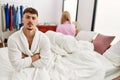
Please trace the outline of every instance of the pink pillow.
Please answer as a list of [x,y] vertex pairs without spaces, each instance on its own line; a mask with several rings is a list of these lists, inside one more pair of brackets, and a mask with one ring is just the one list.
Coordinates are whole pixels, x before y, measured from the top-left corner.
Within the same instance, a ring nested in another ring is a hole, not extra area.
[[102,54],[109,48],[111,43],[115,37],[116,36],[108,36],[100,34],[99,33],[93,41],[94,49],[94,50],[99,53]]

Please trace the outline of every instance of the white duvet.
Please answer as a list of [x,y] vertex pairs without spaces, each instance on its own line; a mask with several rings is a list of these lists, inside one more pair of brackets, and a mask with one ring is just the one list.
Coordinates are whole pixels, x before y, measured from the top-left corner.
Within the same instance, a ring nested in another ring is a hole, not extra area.
[[[52,80],[104,80],[105,75],[105,71],[102,64],[99,59],[95,56],[93,49],[93,45],[91,43],[83,41],[76,41],[75,38],[74,38],[70,36],[66,36],[59,33],[51,32],[53,31],[49,31],[45,33],[49,38],[51,43],[52,57],[51,63],[50,63],[48,67],[50,78]],[[4,48],[0,51],[5,51],[0,54],[0,80],[9,80],[11,75],[14,71],[9,61],[8,56],[7,48]],[[37,79],[40,80],[42,79]],[[28,72],[29,74],[29,71]],[[1,73],[2,72],[4,73]]]
[[81,41],[76,41],[76,39],[70,36],[66,36],[62,34],[53,32],[52,31],[48,31],[47,33],[46,31],[46,35],[49,37],[51,44],[51,49],[53,53],[53,64],[52,62],[51,67],[49,71],[51,79],[52,80],[104,80],[105,72],[105,71],[102,64],[101,63],[95,56],[93,53],[93,47],[92,43]]

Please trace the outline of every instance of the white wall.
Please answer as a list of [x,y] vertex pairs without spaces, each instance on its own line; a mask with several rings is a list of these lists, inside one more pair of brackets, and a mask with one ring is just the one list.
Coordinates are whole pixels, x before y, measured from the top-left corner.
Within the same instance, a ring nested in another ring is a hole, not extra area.
[[95,24],[94,28],[95,26],[95,31],[98,32],[109,35],[115,35],[116,37],[114,41],[114,42],[118,42],[116,41],[120,40],[120,9],[119,11],[120,7],[120,0],[98,0],[97,7],[96,18],[95,21],[96,19]]
[[78,18],[78,25],[81,31],[82,30],[91,30],[92,18],[93,14],[94,0],[79,0],[79,5]]
[[32,7],[36,8],[39,12],[39,23],[52,23],[57,24],[58,22],[57,23],[58,17],[58,13],[61,13],[62,9],[61,11],[62,7],[62,2],[61,1],[63,0],[35,0],[35,3],[34,1]]
[[60,20],[62,12],[62,6],[63,0],[55,0],[57,1],[56,8],[57,15],[56,17],[56,21],[59,25],[60,24]]
[[97,28],[94,28],[98,31],[105,32],[107,31],[107,33],[113,32],[113,30],[116,34],[116,32],[120,32],[119,30],[120,28],[120,9],[119,11],[120,7],[120,0],[115,0],[117,1],[111,0],[102,0],[98,1],[98,3],[96,17],[95,27]]

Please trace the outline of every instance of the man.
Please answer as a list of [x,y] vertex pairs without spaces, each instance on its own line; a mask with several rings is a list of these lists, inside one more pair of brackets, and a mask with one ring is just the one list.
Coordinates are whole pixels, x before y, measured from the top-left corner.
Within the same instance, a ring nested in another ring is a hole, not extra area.
[[20,30],[14,33],[10,36],[8,40],[8,44],[9,58],[13,67],[14,69],[15,67],[15,72],[13,73],[12,80],[50,80],[48,73],[46,69],[47,69],[50,62],[51,53],[50,48],[50,43],[48,37],[37,29],[36,26],[38,23],[38,13],[35,9],[30,7],[31,8],[26,8],[23,13],[23,16],[22,21],[24,25],[23,26]]

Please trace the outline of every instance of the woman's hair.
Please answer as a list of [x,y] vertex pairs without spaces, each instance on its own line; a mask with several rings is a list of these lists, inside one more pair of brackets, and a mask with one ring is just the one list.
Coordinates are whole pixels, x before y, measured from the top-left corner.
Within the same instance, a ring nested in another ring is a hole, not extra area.
[[37,10],[31,7],[29,7],[25,9],[23,13],[23,14],[27,13],[36,14],[38,17],[38,13]]
[[68,11],[64,11],[62,14],[61,19],[61,24],[62,24],[67,21],[69,21],[71,24],[71,20],[70,13]]

